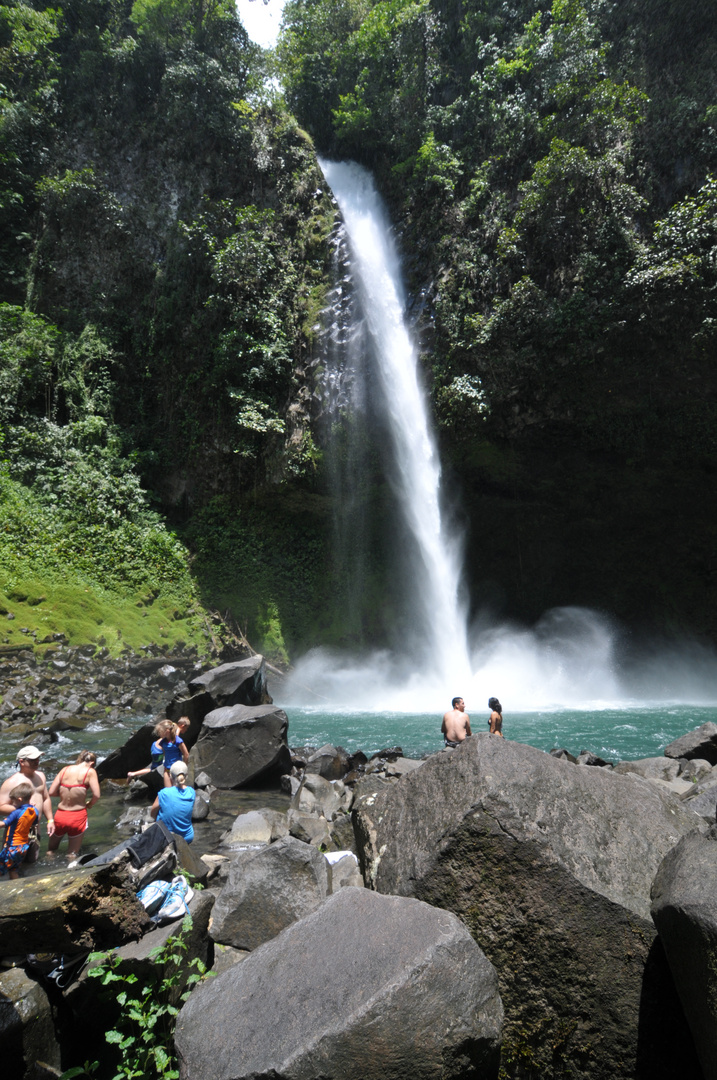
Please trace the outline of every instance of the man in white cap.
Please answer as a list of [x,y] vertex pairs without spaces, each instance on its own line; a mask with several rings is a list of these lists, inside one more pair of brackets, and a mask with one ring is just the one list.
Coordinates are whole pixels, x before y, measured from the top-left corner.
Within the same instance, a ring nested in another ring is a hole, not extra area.
[[[0,814],[12,813],[13,807],[8,800],[9,793],[20,781],[21,777],[33,787],[33,794],[30,801],[38,813],[38,822],[43,811],[47,820],[47,836],[53,836],[54,824],[52,806],[47,787],[45,774],[38,769],[42,751],[29,744],[19,750],[17,756],[18,771],[6,779],[0,787]],[[39,854],[39,842],[31,843],[25,862],[35,862]]]

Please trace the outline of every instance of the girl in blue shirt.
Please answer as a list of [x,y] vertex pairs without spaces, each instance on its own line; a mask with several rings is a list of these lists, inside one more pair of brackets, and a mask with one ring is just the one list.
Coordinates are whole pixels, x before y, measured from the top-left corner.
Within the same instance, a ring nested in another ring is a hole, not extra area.
[[144,769],[126,774],[129,779],[148,774],[163,764],[164,770],[163,782],[166,789],[171,787],[169,771],[175,762],[182,761],[186,764],[189,756],[187,747],[178,732],[177,726],[171,720],[163,720],[156,725],[153,732],[156,737],[156,741],[152,743],[151,750],[152,764]]

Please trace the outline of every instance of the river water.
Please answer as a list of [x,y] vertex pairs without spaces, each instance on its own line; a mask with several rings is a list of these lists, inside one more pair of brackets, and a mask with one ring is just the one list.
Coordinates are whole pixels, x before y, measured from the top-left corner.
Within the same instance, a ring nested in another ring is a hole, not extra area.
[[[554,709],[541,711],[505,712],[503,730],[505,737],[548,751],[555,747],[564,747],[576,754],[586,749],[612,762],[662,755],[666,745],[682,734],[708,721],[717,722],[717,706],[689,706],[674,704],[647,705],[591,709]],[[419,757],[442,748],[440,713],[356,712],[347,710],[289,706],[286,710],[290,720],[289,734],[292,745],[329,743],[342,746],[349,751],[362,750],[369,755],[383,747],[399,745],[406,756]],[[467,699],[466,705],[474,732],[487,731],[488,708],[473,708]]]

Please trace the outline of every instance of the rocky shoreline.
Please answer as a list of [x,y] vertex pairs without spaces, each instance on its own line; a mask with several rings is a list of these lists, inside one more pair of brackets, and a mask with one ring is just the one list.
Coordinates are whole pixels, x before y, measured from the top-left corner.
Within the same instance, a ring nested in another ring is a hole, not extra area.
[[[266,807],[238,815],[212,852],[200,858],[178,841],[157,875],[170,877],[180,865],[203,889],[191,900],[190,953],[217,973],[193,991],[177,1020],[176,1045],[182,1080],[290,1080],[506,1077],[664,1078],[717,1075],[715,985],[717,838],[717,725],[706,724],[667,747],[664,757],[611,765],[588,753],[545,752],[483,733],[422,760],[406,759],[397,746],[369,758],[334,747],[289,748],[286,715],[269,700],[263,658],[248,657],[205,671],[191,655],[169,665],[161,656],[126,659],[124,695],[146,692],[148,705],[162,694],[167,717],[189,716],[190,781],[197,790],[196,816],[211,817],[214,794],[260,783],[283,789],[290,801],[286,813]],[[27,952],[72,956],[85,949],[112,949],[119,971],[145,973],[153,967],[151,952],[175,933],[177,924],[154,928],[135,896],[138,877],[124,850],[109,865],[80,867],[0,885],[1,1045],[18,1078],[56,1077],[101,1052],[108,1021],[84,972],[64,990],[46,984],[26,966]],[[98,766],[106,786],[146,763],[148,730],[143,728]],[[58,704],[57,686],[94,694],[110,670],[88,683],[80,665],[64,683],[44,671],[65,655],[47,658],[30,693],[46,692],[47,716]],[[135,781],[126,798],[148,804],[147,783]],[[105,709],[126,708],[110,681]],[[7,729],[26,722],[14,696]],[[76,1046],[77,1030],[93,1032]]]
[[204,668],[195,649],[181,649],[168,656],[155,646],[148,646],[140,653],[126,652],[119,658],[112,657],[107,649],[97,649],[92,645],[71,647],[61,635],[56,635],[56,640],[37,651],[28,646],[0,646],[0,736],[14,736],[41,746],[49,746],[62,731],[83,729],[91,723],[101,722],[110,726],[128,715],[154,714],[163,709],[168,694]]

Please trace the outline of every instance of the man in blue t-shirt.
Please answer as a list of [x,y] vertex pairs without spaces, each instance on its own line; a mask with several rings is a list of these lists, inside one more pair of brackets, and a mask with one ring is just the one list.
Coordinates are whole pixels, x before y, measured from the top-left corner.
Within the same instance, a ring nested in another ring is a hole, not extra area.
[[160,791],[150,810],[150,816],[155,820],[162,821],[170,831],[176,833],[190,843],[193,839],[192,812],[195,799],[195,790],[187,785],[187,766],[182,760],[173,764],[169,771],[172,787],[164,788]]

